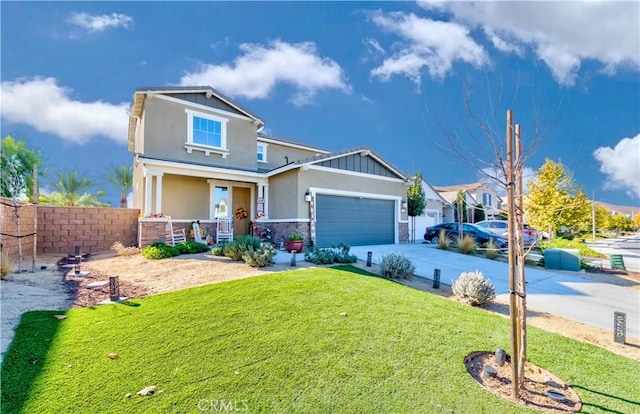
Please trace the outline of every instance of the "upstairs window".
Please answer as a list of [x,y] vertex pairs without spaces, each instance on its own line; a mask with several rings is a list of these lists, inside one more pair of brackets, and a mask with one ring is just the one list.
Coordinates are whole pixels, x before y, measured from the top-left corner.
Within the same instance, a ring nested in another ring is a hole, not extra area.
[[189,146],[195,146],[191,149],[206,148],[212,148],[225,151],[227,150],[226,128],[228,120],[223,118],[212,115],[186,109],[187,116],[188,120],[187,125],[187,140],[186,144]]
[[220,122],[209,119],[192,116],[193,124],[192,126],[193,130],[193,143],[209,146],[218,147],[222,146],[221,124]]
[[262,143],[258,143],[257,146],[257,161],[260,162],[267,162],[267,144]]
[[490,193],[483,193],[483,199],[482,204],[485,206],[492,206],[492,198]]

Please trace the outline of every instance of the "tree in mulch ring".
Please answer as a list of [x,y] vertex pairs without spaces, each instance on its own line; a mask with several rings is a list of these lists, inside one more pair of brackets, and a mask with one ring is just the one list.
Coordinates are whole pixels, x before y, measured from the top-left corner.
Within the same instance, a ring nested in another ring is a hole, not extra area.
[[500,349],[495,352],[478,351],[468,354],[463,360],[467,371],[479,385],[498,396],[519,405],[540,411],[552,413],[574,413],[580,411],[582,407],[582,401],[576,392],[564,382],[552,374],[527,361],[524,365],[523,375],[524,381],[519,390],[519,400],[514,402],[512,394],[513,388],[511,379],[512,373],[511,358]]

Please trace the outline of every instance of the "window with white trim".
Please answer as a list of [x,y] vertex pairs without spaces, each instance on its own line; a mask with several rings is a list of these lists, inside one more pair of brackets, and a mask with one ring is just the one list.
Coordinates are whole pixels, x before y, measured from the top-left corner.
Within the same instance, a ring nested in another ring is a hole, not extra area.
[[492,198],[490,193],[483,193],[483,202],[482,202],[484,206],[492,206]]
[[228,119],[205,113],[194,111],[189,109],[185,109],[187,116],[187,141],[185,146],[189,154],[194,150],[204,151],[207,156],[212,152],[222,154],[225,158],[228,152],[226,132]]
[[258,142],[260,143],[257,143],[257,161],[260,162],[267,162],[267,148],[268,144],[262,143]]

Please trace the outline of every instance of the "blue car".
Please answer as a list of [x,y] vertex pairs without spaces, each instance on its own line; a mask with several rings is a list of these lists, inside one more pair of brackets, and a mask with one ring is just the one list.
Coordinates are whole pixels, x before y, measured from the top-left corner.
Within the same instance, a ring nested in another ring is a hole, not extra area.
[[[508,246],[508,241],[506,238],[490,232],[479,226],[469,223],[462,223],[463,236],[469,236],[473,237],[478,245],[485,247],[492,239],[497,248],[502,249],[506,249]],[[445,231],[448,238],[455,243],[458,237],[458,223],[452,222],[447,222],[425,228],[424,240],[436,245],[439,241],[441,230]]]

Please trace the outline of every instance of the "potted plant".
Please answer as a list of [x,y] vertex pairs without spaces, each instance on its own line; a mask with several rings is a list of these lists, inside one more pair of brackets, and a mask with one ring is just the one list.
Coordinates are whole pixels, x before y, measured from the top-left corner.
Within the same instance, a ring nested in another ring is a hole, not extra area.
[[293,232],[288,236],[286,244],[286,251],[290,252],[295,250],[298,253],[302,253],[304,241],[303,235],[299,232],[298,228],[294,228]]

